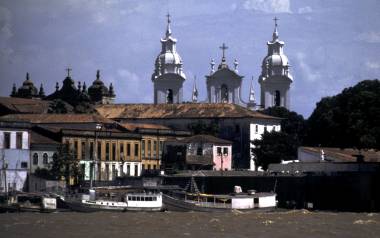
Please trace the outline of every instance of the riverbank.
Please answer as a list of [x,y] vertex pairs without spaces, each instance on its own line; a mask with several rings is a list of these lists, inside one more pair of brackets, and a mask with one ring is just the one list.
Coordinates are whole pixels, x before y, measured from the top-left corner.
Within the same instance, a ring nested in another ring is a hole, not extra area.
[[293,210],[291,211],[267,213],[247,212],[213,213],[200,213],[194,212],[182,213],[178,212],[138,213],[116,213],[102,212],[89,214],[72,212],[45,214],[35,213],[16,213],[0,214],[0,237],[8,238],[17,237],[52,237],[56,238],[71,237],[150,237],[154,238],[161,237],[169,238],[174,237],[268,237],[280,237],[380,237],[380,213],[344,213],[322,212],[311,212],[304,210]]

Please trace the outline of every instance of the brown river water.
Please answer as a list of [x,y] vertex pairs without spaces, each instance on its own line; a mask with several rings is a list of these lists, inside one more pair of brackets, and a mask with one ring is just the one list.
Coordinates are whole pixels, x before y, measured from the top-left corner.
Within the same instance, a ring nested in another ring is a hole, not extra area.
[[267,213],[247,212],[214,213],[182,212],[169,212],[147,213],[143,212],[133,213],[113,213],[109,212],[87,213],[78,213],[70,212],[46,214],[32,213],[20,213],[0,214],[0,238],[21,237],[50,237],[55,238],[66,237],[70,238],[79,237],[104,237],[108,238],[121,237],[148,237],[152,238],[161,237],[169,238],[174,237],[264,237],[290,237],[294,238],[301,237],[380,237],[380,213],[344,213],[322,212],[311,212],[304,210],[287,211]]

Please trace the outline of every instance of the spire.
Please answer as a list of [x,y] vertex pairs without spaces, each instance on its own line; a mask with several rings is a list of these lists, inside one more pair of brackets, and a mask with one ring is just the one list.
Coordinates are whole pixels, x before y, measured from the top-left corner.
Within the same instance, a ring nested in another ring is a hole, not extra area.
[[170,14],[169,13],[166,15],[167,19],[167,24],[166,37],[167,39],[170,35],[171,37],[171,30],[170,25],[171,21],[170,18]]
[[211,67],[211,74],[215,72],[215,63],[214,59],[211,59],[210,65]]
[[78,81],[78,92],[81,92],[81,83],[82,82]]
[[17,94],[17,90],[16,85],[17,84],[13,83],[12,91],[10,96],[13,97],[15,97]]
[[225,54],[225,50],[229,49],[228,48],[225,44],[224,42],[222,45],[223,46],[218,47],[222,50],[222,59],[221,63],[218,67],[218,69],[227,68],[228,68],[228,66],[226,62]]
[[82,92],[85,93],[87,93],[87,89],[86,82],[83,82]]
[[255,96],[253,84],[253,81],[254,79],[252,75],[251,85],[250,86],[249,99],[249,103],[251,103],[256,104],[255,100]]
[[96,80],[100,80],[100,70],[97,70],[96,76]]
[[71,77],[70,72],[73,70],[70,68],[68,68],[66,69],[67,73],[67,77],[70,78]]
[[43,84],[41,83],[39,91],[39,97],[42,97],[40,98],[45,97],[45,92],[44,91]]
[[236,58],[234,61],[234,68],[235,72],[238,72],[238,66],[239,64]]
[[109,96],[111,97],[115,97],[115,95],[113,85],[114,84],[110,83],[109,90]]
[[194,82],[192,94],[192,102],[195,103],[197,102],[198,96],[198,91],[196,85],[196,76],[194,76]]
[[56,85],[55,88],[57,92],[59,89],[59,84],[60,83],[56,82]]
[[26,76],[26,80],[28,81],[30,79],[29,74],[27,71]]
[[275,26],[273,34],[273,41],[276,41],[277,40],[279,36],[278,37],[278,32],[277,25],[278,27],[277,21],[279,20],[276,16],[273,20],[275,21]]

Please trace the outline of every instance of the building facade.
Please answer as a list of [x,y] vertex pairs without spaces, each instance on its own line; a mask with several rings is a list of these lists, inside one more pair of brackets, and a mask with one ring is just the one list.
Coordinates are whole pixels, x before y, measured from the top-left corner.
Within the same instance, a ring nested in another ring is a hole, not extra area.
[[30,149],[30,135],[29,130],[30,126],[28,123],[10,122],[0,122],[0,192],[21,191],[26,191],[28,187],[27,182],[27,178],[30,167],[29,159]]
[[178,103],[183,103],[183,84],[186,79],[186,77],[183,71],[183,63],[181,58],[177,51],[176,46],[177,41],[172,35],[170,23],[171,23],[170,16],[168,13],[167,18],[168,16],[167,27],[165,37],[161,39],[161,44],[162,46],[160,54],[156,57],[154,73],[152,75],[151,79],[154,85],[154,103],[156,104],[169,103],[167,104]]
[[293,81],[293,78],[289,70],[290,66],[289,61],[283,50],[284,42],[279,40],[279,36],[277,28],[277,18],[275,18],[275,27],[272,40],[267,42],[268,48],[268,54],[264,59],[262,63],[262,71],[258,81],[261,87],[261,107],[266,108],[276,106],[286,107],[284,108],[290,109],[290,85]]

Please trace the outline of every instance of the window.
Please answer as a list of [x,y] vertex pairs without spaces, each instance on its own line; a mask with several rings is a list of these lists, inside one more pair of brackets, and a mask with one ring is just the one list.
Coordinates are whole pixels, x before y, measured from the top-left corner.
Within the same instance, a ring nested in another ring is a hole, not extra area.
[[98,142],[97,145],[97,159],[100,160],[101,160],[101,142]]
[[280,91],[276,90],[275,92],[274,103],[275,101],[275,106],[280,106],[281,99],[280,96]]
[[33,165],[37,165],[38,163],[38,155],[39,154],[35,153],[33,155]]
[[226,155],[224,156],[228,155],[228,147],[224,147],[223,150],[223,155]]
[[138,176],[138,165],[135,165],[135,176]]
[[153,158],[156,159],[157,147],[157,141],[153,141]]
[[124,174],[123,169],[123,165],[120,165],[119,169],[120,171],[120,176],[123,176]]
[[81,159],[83,160],[87,159],[85,158],[86,154],[86,143],[87,142],[83,141],[81,143]]
[[53,159],[53,161],[58,159],[58,154],[56,153],[54,153],[52,157]]
[[22,147],[22,132],[17,132],[16,135],[16,147],[17,149],[21,149]]
[[110,158],[110,154],[109,156],[110,152],[110,143],[107,142],[106,145],[106,160],[109,160]]
[[44,153],[43,156],[43,164],[46,165],[48,164],[48,157],[47,153]]
[[153,165],[153,170],[156,170],[157,166],[156,168],[156,165]]
[[235,133],[239,133],[240,131],[240,126],[239,125],[235,125]]
[[116,159],[116,144],[114,143],[112,143],[112,160],[115,161]]
[[120,143],[119,145],[120,149],[119,147],[120,152],[120,156],[121,160],[123,160],[125,156],[124,153],[124,143]]
[[136,142],[135,147],[135,151],[134,149],[135,153],[136,158],[137,157],[139,152],[139,146]]
[[148,139],[147,144],[148,158],[151,158],[151,141],[149,140]]
[[258,125],[255,125],[255,133],[258,133]]
[[28,167],[28,163],[26,162],[21,162],[21,168],[27,168]]
[[10,149],[10,132],[5,132],[4,135],[4,148],[6,149]]
[[151,170],[151,165],[149,163],[147,166],[148,171],[149,170]]
[[145,156],[145,140],[142,140],[142,157],[144,160]]
[[127,168],[127,173],[126,171],[127,175],[131,175],[130,172],[130,165],[128,163]]
[[90,142],[89,154],[90,160],[93,160],[94,158],[93,159],[94,155],[94,143],[92,142]]
[[166,94],[166,103],[168,104],[172,104],[173,102],[173,90],[171,89],[167,89]]
[[268,132],[268,130],[267,126],[264,126],[264,132]]
[[221,102],[224,103],[228,103],[228,88],[224,83],[221,87]]
[[202,145],[198,145],[197,151],[197,155],[201,156],[202,154],[203,156],[203,150]]
[[116,167],[113,163],[112,168],[112,179],[113,181],[116,177],[117,176],[116,171]]
[[163,147],[163,141],[159,141],[159,159],[163,158],[162,157]]
[[74,153],[76,159],[78,156],[78,141],[74,141]]
[[109,164],[106,164],[105,173],[106,171],[106,178],[104,179],[109,180]]
[[129,142],[127,145],[127,156],[130,156],[131,154],[131,145]]
[[217,155],[219,155],[219,157],[222,153],[222,148],[221,147],[217,147]]

